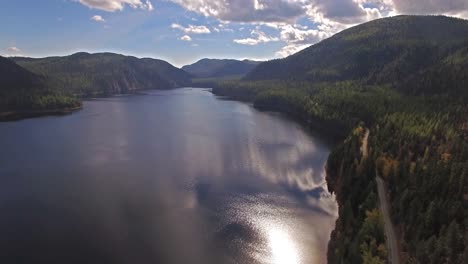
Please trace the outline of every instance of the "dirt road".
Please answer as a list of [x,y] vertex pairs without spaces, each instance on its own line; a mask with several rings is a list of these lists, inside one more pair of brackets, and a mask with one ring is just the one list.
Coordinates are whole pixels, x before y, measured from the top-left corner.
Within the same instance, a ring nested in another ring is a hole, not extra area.
[[393,224],[391,220],[388,200],[386,195],[386,191],[385,182],[377,175],[376,179],[379,199],[380,208],[382,212],[384,218],[385,232],[389,259],[389,263],[394,264],[400,264],[399,260],[398,245],[395,233]]

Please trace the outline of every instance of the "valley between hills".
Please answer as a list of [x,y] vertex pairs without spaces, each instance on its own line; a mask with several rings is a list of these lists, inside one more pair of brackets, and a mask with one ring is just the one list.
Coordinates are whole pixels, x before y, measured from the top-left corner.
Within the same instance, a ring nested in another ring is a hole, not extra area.
[[[42,115],[69,113],[82,108],[82,99],[120,94],[135,93],[150,89],[171,89],[183,87],[212,88],[213,94],[253,103],[258,109],[285,113],[309,128],[331,135],[339,141],[329,156],[326,169],[328,190],[335,194],[339,209],[339,216],[329,242],[327,255],[328,263],[386,263],[392,254],[391,263],[468,263],[468,21],[444,16],[397,16],[372,21],[350,28],[286,58],[263,62],[227,60],[203,60],[179,69],[162,60],[146,58],[142,59],[111,53],[77,53],[69,56],[44,58],[0,57],[0,120],[9,120]],[[389,248],[385,230],[390,221],[394,230],[398,249]],[[384,219],[379,199],[387,198],[390,215]]]

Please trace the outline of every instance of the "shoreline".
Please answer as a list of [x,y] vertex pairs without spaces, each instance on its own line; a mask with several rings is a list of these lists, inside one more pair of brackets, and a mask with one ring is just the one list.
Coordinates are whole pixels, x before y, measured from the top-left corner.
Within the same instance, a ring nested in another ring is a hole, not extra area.
[[336,143],[340,143],[345,140],[349,133],[345,126],[336,122],[329,120],[321,120],[317,118],[307,118],[297,113],[292,112],[272,106],[268,105],[261,105],[257,103],[252,99],[250,95],[244,96],[232,95],[214,92],[213,89],[211,92],[212,94],[225,100],[230,100],[242,102],[246,103],[250,103],[256,109],[260,111],[268,111],[280,113],[285,115],[299,124],[305,127],[306,129],[315,131],[320,130],[325,130],[322,136],[326,136],[334,142]]
[[[315,131],[325,130],[322,135],[327,137],[334,142],[334,146],[330,146],[331,154],[339,144],[345,141],[350,132],[336,122],[316,119],[318,118],[309,119],[305,118],[299,114],[292,112],[286,111],[283,109],[279,109],[272,106],[255,104],[251,97],[247,96],[238,96],[236,95],[232,96],[214,92],[211,93],[217,96],[232,100],[252,103],[253,107],[261,111],[274,111],[285,115],[304,127],[305,129]],[[331,182],[329,182],[331,172],[329,171],[328,166],[330,155],[327,158],[325,169],[325,180],[330,193],[336,192],[338,188]],[[331,243],[333,243],[335,233],[337,229],[337,224],[340,219],[340,212],[335,222],[335,226],[330,234],[327,247],[327,259],[329,252]],[[342,207],[338,198],[336,199],[336,203],[338,207],[338,211],[339,213]]]
[[0,112],[0,122],[9,122],[32,118],[47,116],[58,116],[67,115],[72,113],[83,109],[83,105],[81,103],[80,106],[68,108],[58,109],[36,110],[28,110],[10,111]]
[[[53,109],[37,110],[18,110],[6,111],[0,112],[0,122],[12,122],[21,120],[26,119],[42,117],[47,116],[58,116],[67,115],[72,113],[83,109],[83,101],[96,99],[103,98],[109,98],[114,96],[123,95],[145,95],[144,90],[154,90],[152,89],[142,89],[140,90],[130,91],[127,93],[105,94],[106,93],[83,96],[79,96],[78,98],[80,101],[80,105],[76,107],[58,108]],[[170,90],[174,89],[185,88],[186,87],[174,87],[176,88],[160,89],[154,89],[157,90]]]

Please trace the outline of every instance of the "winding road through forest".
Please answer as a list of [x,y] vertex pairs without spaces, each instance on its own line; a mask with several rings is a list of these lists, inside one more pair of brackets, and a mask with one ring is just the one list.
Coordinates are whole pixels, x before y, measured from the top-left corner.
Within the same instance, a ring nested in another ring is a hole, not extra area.
[[386,194],[386,190],[385,183],[380,176],[377,175],[376,178],[378,192],[380,208],[382,212],[384,218],[384,222],[386,239],[387,247],[389,252],[388,257],[389,255],[389,263],[394,264],[400,264],[399,259],[398,246],[393,224],[391,219],[388,200]]
[[[388,256],[390,264],[399,264],[399,250],[394,228],[393,224],[391,220],[390,208],[389,203],[387,197],[387,189],[384,181],[379,175],[376,169],[376,178],[377,188],[379,199],[380,208],[382,212],[384,220],[384,226],[386,238],[387,248],[389,252]],[[361,152],[364,158],[368,158],[368,139],[370,134],[369,129],[366,129],[363,139],[361,147]]]

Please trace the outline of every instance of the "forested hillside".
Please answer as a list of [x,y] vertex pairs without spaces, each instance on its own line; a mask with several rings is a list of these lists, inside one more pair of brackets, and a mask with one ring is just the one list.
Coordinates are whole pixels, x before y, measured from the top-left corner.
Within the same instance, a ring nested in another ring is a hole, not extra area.
[[[213,90],[215,94],[253,101],[258,108],[284,112],[327,134],[334,134],[345,140],[334,149],[329,158],[327,168],[327,180],[330,191],[336,193],[339,206],[339,217],[330,241],[328,255],[329,263],[386,263],[387,254],[381,216],[378,207],[375,179],[377,175],[383,177],[388,187],[393,221],[396,226],[401,248],[402,263],[468,263],[468,88],[467,84],[468,66],[467,46],[468,21],[446,17],[400,16],[374,21],[346,30],[333,37],[285,59],[260,64],[244,81],[219,82]],[[366,130],[370,131],[368,141],[368,156],[364,157],[361,148]]]
[[53,113],[67,112],[81,106],[80,98],[96,96],[104,96],[123,93],[129,93],[146,89],[168,89],[191,85],[191,77],[188,73],[173,66],[165,61],[147,58],[141,59],[133,57],[109,53],[92,54],[86,53],[77,53],[70,56],[41,58],[40,59],[17,57],[9,59],[0,57],[0,119],[9,119]]
[[140,59],[133,57],[110,53],[88,54],[90,53],[77,53],[70,56],[60,57],[53,57],[37,59],[16,57],[12,59],[21,66],[35,73],[46,77],[73,94],[80,97],[84,97],[125,93],[147,89],[168,89],[190,85],[191,81],[188,74],[164,61],[153,59]]
[[[462,92],[466,94],[465,88],[468,84],[468,67],[466,58],[468,54],[468,21],[460,19],[437,16],[399,16],[391,18],[378,19],[343,31],[323,41],[287,58],[266,62],[261,64],[246,76],[245,80],[281,80],[319,82],[324,82],[350,80],[358,80],[368,84],[395,84],[400,90],[409,93],[451,92],[455,94]],[[449,75],[458,81],[450,84],[452,88],[448,91],[442,82],[438,79],[437,74]]]
[[254,69],[261,62],[246,60],[220,59],[203,59],[193,64],[182,67],[183,70],[189,73],[196,78],[239,78],[244,77],[248,73]]
[[0,119],[5,118],[10,115],[20,112],[40,111],[46,109],[54,110],[75,108],[81,105],[79,101],[56,87],[45,78],[35,74],[19,66],[12,61],[6,58],[0,57]]

